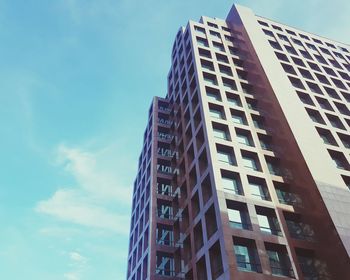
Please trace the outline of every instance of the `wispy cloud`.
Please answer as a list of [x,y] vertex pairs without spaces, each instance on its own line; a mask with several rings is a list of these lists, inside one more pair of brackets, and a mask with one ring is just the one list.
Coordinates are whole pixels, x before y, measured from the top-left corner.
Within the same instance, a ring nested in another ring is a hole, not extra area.
[[[79,148],[72,148],[62,144],[57,147],[55,161],[61,169],[74,178],[76,183],[71,187],[59,188],[50,198],[38,202],[35,208],[38,213],[47,214],[59,220],[72,223],[78,225],[115,232],[126,236],[128,232],[129,216],[123,209],[131,203],[131,186],[127,187],[123,185],[123,176],[115,172],[119,164],[115,161],[110,161],[109,157],[115,153],[115,148],[107,147],[96,152],[93,152]],[[124,204],[124,207],[117,207]]]

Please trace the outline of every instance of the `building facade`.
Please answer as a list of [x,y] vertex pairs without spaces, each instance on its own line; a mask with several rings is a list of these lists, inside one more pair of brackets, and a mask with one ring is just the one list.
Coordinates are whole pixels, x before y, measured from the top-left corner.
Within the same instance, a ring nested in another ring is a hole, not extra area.
[[341,280],[350,279],[350,110],[350,46],[324,38],[257,16],[248,8],[234,5],[225,20],[203,17],[197,22],[191,21],[177,33],[172,52],[172,62],[168,77],[168,90],[165,98],[155,97],[150,108],[134,188],[127,275],[127,280],[164,279],[274,279]]

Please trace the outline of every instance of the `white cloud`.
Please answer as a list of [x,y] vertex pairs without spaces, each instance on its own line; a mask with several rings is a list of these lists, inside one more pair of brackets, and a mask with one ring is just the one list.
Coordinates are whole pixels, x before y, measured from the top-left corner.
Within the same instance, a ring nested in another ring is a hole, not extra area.
[[77,263],[81,263],[83,264],[87,262],[87,258],[86,258],[79,253],[75,251],[73,251],[69,253],[70,259],[75,262]]
[[81,278],[79,273],[77,272],[68,272],[64,274],[64,279],[71,280],[80,280]]
[[[110,161],[110,157],[118,159],[115,154],[117,150],[116,147],[108,147],[95,153],[77,148],[71,148],[65,145],[58,145],[57,152],[56,163],[68,174],[72,176],[76,182],[73,187],[65,188],[59,188],[50,198],[38,202],[35,208],[37,212],[49,215],[60,220],[82,226],[110,231],[124,235],[128,235],[129,225],[129,216],[125,209],[129,209],[131,198],[132,187],[123,187],[124,176],[115,172],[118,166],[123,164],[123,162]],[[126,166],[123,171],[127,170]]]

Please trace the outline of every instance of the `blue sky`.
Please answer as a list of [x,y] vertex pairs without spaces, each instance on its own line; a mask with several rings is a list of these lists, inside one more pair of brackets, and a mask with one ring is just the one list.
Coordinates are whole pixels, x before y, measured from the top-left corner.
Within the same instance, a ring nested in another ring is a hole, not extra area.
[[[233,1],[185,0],[148,0],[142,1],[120,0],[62,0],[40,1],[0,0],[0,229],[0,279],[5,280],[56,280],[125,279],[132,183],[134,178],[148,109],[152,96],[157,95],[164,96],[166,92],[166,77],[170,63],[170,53],[174,37],[179,27],[191,19],[198,20],[201,15],[225,18]],[[236,1],[253,8],[257,14],[334,39],[350,38],[350,4],[345,0],[325,1],[313,0],[295,1],[273,0],[255,1]]]

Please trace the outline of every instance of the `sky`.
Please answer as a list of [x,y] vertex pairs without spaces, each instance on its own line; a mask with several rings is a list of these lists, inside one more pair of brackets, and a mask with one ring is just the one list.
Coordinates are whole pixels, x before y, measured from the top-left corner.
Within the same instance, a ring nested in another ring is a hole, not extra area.
[[[170,63],[170,57],[173,40],[180,26],[185,25],[189,19],[197,20],[203,15],[225,19],[233,1],[187,0],[50,0],[0,0],[0,279],[5,280],[116,280],[125,279],[132,186],[137,168],[138,156],[141,149],[148,108],[154,95],[166,96],[166,79]],[[350,2],[346,0],[297,0],[293,1],[279,0],[235,1],[251,8],[258,14],[295,27],[348,43],[350,36]]]

